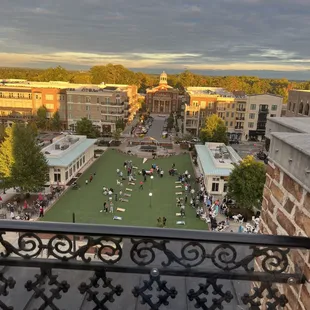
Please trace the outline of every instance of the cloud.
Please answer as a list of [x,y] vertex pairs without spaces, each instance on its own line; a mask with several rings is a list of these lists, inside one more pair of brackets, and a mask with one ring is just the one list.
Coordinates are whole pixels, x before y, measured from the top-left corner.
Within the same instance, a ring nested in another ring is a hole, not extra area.
[[74,66],[87,66],[110,62],[120,63],[132,67],[150,68],[165,67],[183,70],[185,66],[189,68],[207,68],[217,70],[238,70],[242,68],[249,71],[258,69],[287,71],[308,69],[310,43],[308,39],[310,22],[308,15],[310,8],[310,1],[304,0],[291,1],[287,0],[219,0],[215,2],[202,0],[165,1],[161,0],[65,0],[35,0],[29,1],[15,0],[13,6],[11,0],[2,0],[0,15],[0,59],[6,66],[26,65],[47,66],[55,63]]

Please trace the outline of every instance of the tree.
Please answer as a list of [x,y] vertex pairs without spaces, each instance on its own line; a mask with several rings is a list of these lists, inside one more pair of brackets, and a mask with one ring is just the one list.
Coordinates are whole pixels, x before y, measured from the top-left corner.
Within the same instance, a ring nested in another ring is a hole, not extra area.
[[116,121],[116,129],[121,129],[122,132],[125,128],[126,126],[126,124],[123,118],[119,119]]
[[228,193],[229,197],[233,198],[240,207],[249,209],[253,210],[253,207],[260,208],[262,200],[263,194],[263,190],[265,182],[266,176],[266,172],[264,164],[260,162],[255,161],[254,156],[247,156],[241,161],[239,165],[236,164],[229,177],[228,184]]
[[5,131],[5,136],[4,140],[0,146],[0,172],[1,178],[7,180],[11,178],[12,171],[12,167],[14,163],[13,148],[13,128],[11,127],[7,127]]
[[38,129],[46,130],[46,129],[48,125],[48,121],[47,117],[48,113],[47,108],[45,106],[41,106],[37,111],[37,121],[36,119]]
[[36,191],[43,186],[48,180],[48,176],[49,168],[45,157],[36,142],[36,137],[31,128],[22,124],[16,124],[13,128],[13,150],[14,164],[12,165],[11,176],[12,185],[21,188],[22,192],[29,192]]
[[227,131],[227,129],[225,125],[223,120],[215,114],[214,114],[209,117],[208,116],[205,123],[205,127],[202,128],[200,132],[200,137],[203,142],[216,142],[228,144]]
[[113,132],[112,133],[112,137],[115,141],[119,141],[121,136],[122,131],[121,129],[117,129]]
[[38,128],[36,122],[32,121],[28,123],[28,125],[32,130],[35,136],[39,135],[38,134]]
[[51,121],[51,125],[52,129],[58,131],[60,130],[62,126],[60,118],[60,115],[58,111],[56,111],[53,115]]
[[92,123],[89,119],[85,118],[83,118],[77,122],[76,131],[77,134],[80,135],[85,135],[89,138],[96,138],[98,135],[97,131],[94,128]]

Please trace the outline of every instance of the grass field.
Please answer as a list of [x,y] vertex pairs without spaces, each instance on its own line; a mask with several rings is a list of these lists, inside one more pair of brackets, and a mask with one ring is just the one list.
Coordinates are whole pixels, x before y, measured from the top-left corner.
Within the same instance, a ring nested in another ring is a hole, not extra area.
[[[176,220],[183,220],[175,215],[180,210],[176,206],[176,197],[175,192],[179,190],[175,188],[176,177],[169,176],[168,171],[174,162],[179,172],[183,172],[187,169],[192,176],[195,176],[189,155],[185,154],[171,157],[154,160],[150,159],[144,164],[142,164],[142,159],[132,156],[128,156],[114,150],[108,150],[82,175],[78,181],[81,188],[77,190],[69,189],[51,209],[45,214],[44,221],[71,222],[73,211],[76,217],[76,222],[83,223],[105,224],[120,225],[157,227],[157,218],[165,216],[167,219],[167,227],[173,228],[198,229],[207,229],[207,224],[196,218],[195,211],[190,206],[186,205],[186,225],[176,225]],[[118,201],[114,202],[114,214],[101,212],[104,201],[107,201],[107,197],[102,194],[102,187],[112,187],[115,192],[119,193],[119,187],[116,182],[117,178],[116,169],[123,169],[123,165],[124,161],[129,159],[133,161],[133,165],[148,170],[154,162],[165,171],[162,179],[155,174],[153,181],[148,177],[143,190],[138,190],[139,184],[142,179],[142,175],[137,175],[137,181],[135,186],[128,186],[127,181],[123,181],[124,188],[129,187],[133,188],[132,195],[129,199],[128,203]],[[91,183],[85,186],[85,180],[96,171],[96,175]],[[113,220],[113,215],[122,216],[122,221]],[[125,212],[116,212],[117,207],[126,208]],[[149,192],[153,192],[151,207],[150,206]]]

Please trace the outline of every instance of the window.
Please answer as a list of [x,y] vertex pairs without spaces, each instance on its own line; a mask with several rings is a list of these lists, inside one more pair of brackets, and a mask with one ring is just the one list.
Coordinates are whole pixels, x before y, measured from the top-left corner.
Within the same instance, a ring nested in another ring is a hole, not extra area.
[[299,114],[302,114],[303,112],[303,104],[304,103],[300,102],[299,107]]
[[36,99],[38,99],[38,95],[36,95]]
[[235,108],[235,104],[232,104],[232,108],[234,109]]
[[72,174],[72,168],[70,168],[69,171],[69,175],[71,178]]
[[61,182],[61,173],[59,168],[54,168],[54,183]]
[[120,103],[120,98],[116,98],[116,104],[120,104],[121,102]]
[[99,97],[97,97],[97,103],[99,103]]
[[90,103],[91,101],[91,99],[88,95],[85,99],[86,104],[87,103]]
[[2,98],[2,92],[0,92],[0,98]]
[[219,183],[212,183],[212,192],[218,192],[219,190]]
[[231,120],[230,125],[231,126],[233,126],[233,122]]
[[105,103],[108,104],[109,104],[110,100],[110,98],[108,97],[105,98]]
[[81,96],[78,96],[78,103],[82,102],[81,101]]
[[249,115],[249,119],[255,119],[255,113],[250,113]]
[[31,99],[32,99],[32,95],[30,94],[28,94],[28,98]]
[[229,117],[229,112],[226,112],[226,117]]
[[249,128],[254,128],[254,123],[253,122],[249,122],[248,125]]
[[80,167],[80,163],[81,162],[77,161],[77,169],[81,168]]
[[47,109],[52,109],[53,111],[54,108],[54,104],[47,104],[45,105]]
[[296,103],[293,103],[292,113],[293,112],[295,112],[295,109]]
[[232,112],[231,115],[231,117],[234,117],[234,112]]
[[306,104],[305,106],[304,115],[309,115],[309,104]]
[[68,105],[68,110],[71,110],[72,108],[72,107],[69,103]]
[[276,111],[277,109],[277,105],[272,105],[271,108],[272,111]]
[[225,126],[228,126],[228,121],[226,121],[225,124]]
[[83,165],[85,162],[85,154],[83,157]]
[[251,104],[250,107],[251,110],[256,110],[256,104]]
[[69,113],[68,118],[71,119],[72,119],[72,115],[73,114]]
[[190,111],[186,111],[186,115],[189,116],[190,115]]
[[209,102],[208,104],[208,108],[211,109],[213,108],[213,102]]
[[68,102],[72,102],[72,95],[68,95]]
[[76,165],[74,163],[73,168],[73,173],[75,173],[76,169]]
[[227,108],[230,109],[230,104],[229,105],[228,103]]
[[65,180],[68,180],[68,171],[66,171],[65,174]]
[[228,183],[224,183],[223,192],[227,192],[228,190]]
[[82,157],[80,160],[80,166],[82,166]]
[[46,100],[54,100],[54,95],[52,94],[46,94],[45,97]]
[[91,116],[92,115],[88,114],[87,117],[90,121],[91,120]]
[[85,106],[86,110],[86,111],[90,111],[90,106]]

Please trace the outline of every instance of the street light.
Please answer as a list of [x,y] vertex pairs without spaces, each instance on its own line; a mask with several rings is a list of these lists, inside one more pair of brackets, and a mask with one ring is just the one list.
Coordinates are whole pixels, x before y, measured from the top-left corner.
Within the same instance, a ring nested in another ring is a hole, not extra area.
[[150,205],[149,205],[151,209],[152,207],[152,195],[153,195],[150,191],[149,195],[150,199]]
[[154,176],[152,175],[150,176],[151,182],[151,189],[153,189],[153,182]]

